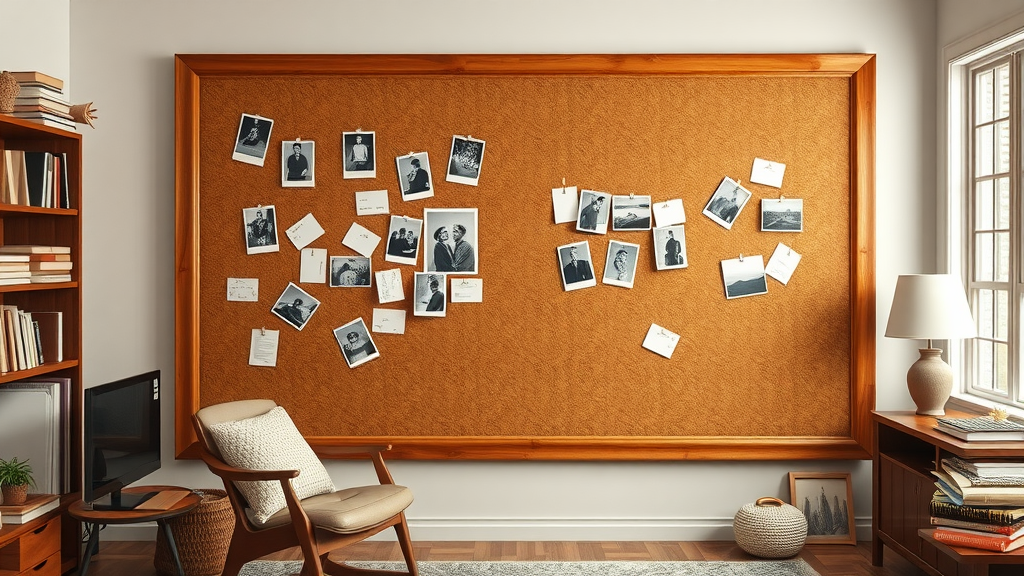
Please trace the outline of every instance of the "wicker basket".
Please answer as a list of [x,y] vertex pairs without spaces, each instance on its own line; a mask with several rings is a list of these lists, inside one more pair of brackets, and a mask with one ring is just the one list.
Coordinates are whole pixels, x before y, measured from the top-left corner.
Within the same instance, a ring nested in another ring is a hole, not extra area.
[[[216,576],[222,573],[234,525],[234,517],[230,502],[223,490],[211,489],[195,490],[202,496],[202,501],[195,509],[183,515],[167,520],[173,534],[181,562],[186,576]],[[165,536],[161,529],[158,533],[154,565],[158,573],[163,576],[176,576],[177,572],[173,559],[170,554]]]
[[806,519],[799,509],[772,497],[759,498],[755,503],[743,506],[736,514],[734,520],[734,530],[736,543],[748,553],[762,558],[788,558],[798,553],[805,543],[808,527]]

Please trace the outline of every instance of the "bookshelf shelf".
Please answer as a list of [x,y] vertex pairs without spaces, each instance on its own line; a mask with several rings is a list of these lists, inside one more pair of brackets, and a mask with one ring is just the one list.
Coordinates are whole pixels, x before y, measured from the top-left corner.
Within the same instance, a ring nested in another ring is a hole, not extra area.
[[69,282],[42,284],[23,284],[0,286],[0,294],[12,292],[31,292],[50,291],[64,289],[71,290],[79,288],[78,282],[73,281]]
[[78,217],[78,209],[45,208],[30,206],[26,206],[14,204],[6,204],[0,203],[0,214],[34,214],[55,216]]
[[14,371],[0,374],[0,385],[9,382],[13,382],[27,378],[42,376],[70,368],[75,368],[79,364],[78,360],[66,360],[61,362],[45,363],[37,367],[26,370]]

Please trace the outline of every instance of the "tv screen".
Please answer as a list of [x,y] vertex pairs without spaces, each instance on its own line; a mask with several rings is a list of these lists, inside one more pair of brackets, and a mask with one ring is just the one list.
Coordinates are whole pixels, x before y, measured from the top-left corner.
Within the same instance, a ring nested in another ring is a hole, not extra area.
[[121,490],[130,484],[159,469],[161,464],[160,439],[160,371],[153,371],[93,387],[84,389],[84,478],[83,500],[97,509],[131,509],[155,494],[122,494]]

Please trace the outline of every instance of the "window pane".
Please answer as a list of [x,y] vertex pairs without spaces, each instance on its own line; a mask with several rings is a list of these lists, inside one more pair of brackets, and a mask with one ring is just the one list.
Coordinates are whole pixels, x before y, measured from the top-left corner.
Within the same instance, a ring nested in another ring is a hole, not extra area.
[[995,281],[1005,282],[1009,280],[1010,250],[1010,239],[1009,232],[1000,232],[995,234],[995,253],[994,257],[995,271]]
[[975,130],[976,139],[975,144],[976,168],[976,177],[988,176],[993,174],[993,127],[990,125],[980,127]]
[[975,313],[976,320],[978,327],[978,337],[992,338],[994,335],[993,310],[993,294],[992,290],[982,289],[978,291],[978,307]]
[[977,373],[976,387],[985,390],[991,390],[994,388],[993,383],[993,363],[992,365],[993,349],[992,342],[980,339],[974,339],[974,346],[977,353],[975,358]]
[[993,83],[994,79],[992,71],[987,71],[976,76],[975,98],[976,114],[976,119],[975,124],[992,121],[993,115]]
[[1009,178],[1000,178],[995,181],[996,193],[996,226],[1000,229],[1009,229],[1010,223],[1010,183]]
[[993,233],[981,233],[975,235],[975,279],[978,281],[993,281]]
[[1008,340],[1009,312],[1009,292],[1005,290],[996,290],[996,300],[995,319],[996,331],[995,338],[1004,342]]
[[993,370],[995,382],[994,383],[995,390],[1004,394],[1008,394],[1008,371],[1007,358],[1008,346],[1002,343],[994,344],[994,365]]
[[995,169],[996,173],[1005,173],[1009,171],[1010,157],[1010,133],[1009,122],[1004,120],[997,123],[995,127],[996,141],[995,139],[996,151],[995,159],[997,163]]
[[989,180],[976,183],[976,203],[974,208],[976,217],[975,222],[976,230],[981,231],[992,230],[994,226],[993,217],[993,207],[994,203],[993,194],[993,181]]
[[995,71],[996,89],[995,87],[996,103],[995,118],[1005,118],[1009,116],[1010,83],[1009,76],[1009,64],[1007,63],[998,67]]

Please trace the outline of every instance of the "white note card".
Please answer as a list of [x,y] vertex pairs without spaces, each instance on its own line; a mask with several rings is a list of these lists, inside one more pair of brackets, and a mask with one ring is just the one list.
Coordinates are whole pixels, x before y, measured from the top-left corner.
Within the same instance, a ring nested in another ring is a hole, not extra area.
[[686,219],[685,212],[682,199],[674,199],[652,204],[655,221],[657,227],[662,227],[685,223]]
[[406,310],[380,309],[375,307],[373,311],[371,328],[373,332],[396,334],[404,334],[405,330]]
[[759,158],[755,158],[753,164],[750,181],[756,183],[771,186],[777,188],[782,188],[783,176],[786,168],[785,164],[770,161]]
[[369,258],[379,243],[382,238],[361,225],[353,223],[343,239],[342,244],[354,250],[363,256]]
[[302,249],[325,233],[324,229],[320,225],[312,214],[309,213],[285,231],[286,234],[298,250]]
[[400,269],[395,269],[380,271],[375,273],[379,300],[381,304],[404,300],[404,295]]
[[355,193],[356,203],[356,215],[361,216],[384,214],[390,213],[389,200],[387,190],[376,190],[372,191],[363,191]]
[[322,284],[326,282],[327,260],[327,249],[319,248],[304,248],[301,250],[300,265],[300,283],[318,283]]
[[249,364],[256,366],[276,366],[279,340],[279,331],[260,328],[256,328],[251,330],[251,341],[249,359]]
[[556,224],[576,221],[579,207],[579,199],[576,186],[571,187],[557,188],[552,188],[552,197],[554,213],[554,220]]
[[765,273],[786,285],[790,279],[800,261],[802,256],[784,244],[779,243],[768,262],[765,268]]
[[254,302],[258,301],[258,290],[259,278],[227,278],[227,301],[241,301]]
[[679,335],[672,332],[664,328],[652,323],[652,324],[643,342],[642,347],[670,359],[679,340]]
[[480,278],[464,278],[462,279],[452,278],[450,285],[451,302],[482,302],[482,284],[483,280]]

